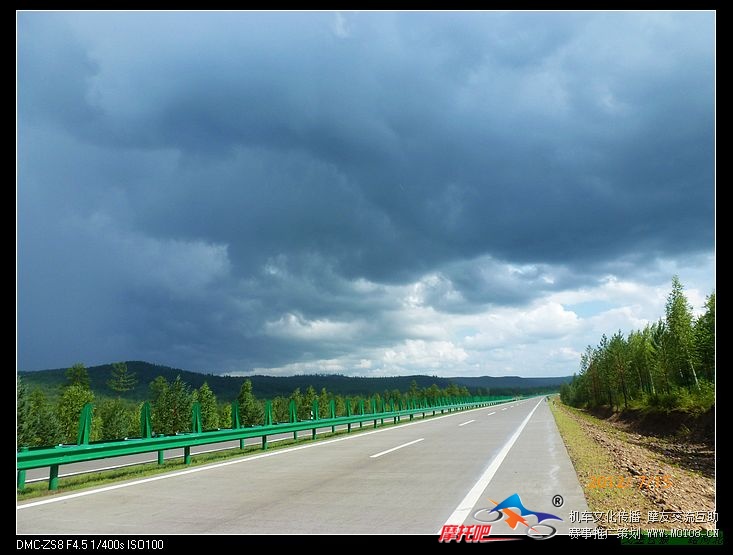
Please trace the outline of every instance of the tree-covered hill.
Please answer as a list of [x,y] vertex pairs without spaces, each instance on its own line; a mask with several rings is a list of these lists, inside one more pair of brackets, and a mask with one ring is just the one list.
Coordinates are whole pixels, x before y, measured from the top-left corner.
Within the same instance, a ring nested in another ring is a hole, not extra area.
[[[280,395],[289,395],[296,387],[305,390],[309,385],[319,392],[323,387],[334,394],[347,395],[369,395],[393,390],[408,391],[414,380],[420,389],[430,387],[433,383],[442,389],[452,384],[465,386],[473,393],[486,393],[488,389],[491,394],[542,393],[559,390],[561,385],[570,382],[571,377],[524,378],[515,376],[501,377],[464,377],[444,378],[425,375],[390,377],[351,377],[330,374],[326,375],[268,376],[255,375],[244,377],[225,376],[195,372],[139,361],[126,361],[127,369],[136,376],[136,384],[132,389],[121,394],[123,398],[136,401],[149,399],[149,384],[159,375],[172,382],[178,375],[193,388],[199,388],[205,381],[220,401],[230,401],[236,398],[245,379],[252,381],[253,393],[259,398],[273,398]],[[30,388],[37,387],[43,390],[50,399],[56,398],[62,386],[67,385],[67,368],[19,373],[23,380]],[[112,375],[113,364],[87,367],[92,392],[100,396],[118,397],[121,393],[110,388],[108,383]]]

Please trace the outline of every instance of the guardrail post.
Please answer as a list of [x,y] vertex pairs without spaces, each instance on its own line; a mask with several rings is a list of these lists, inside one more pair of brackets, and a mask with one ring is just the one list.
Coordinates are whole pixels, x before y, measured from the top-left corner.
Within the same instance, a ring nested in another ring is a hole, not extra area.
[[192,425],[191,433],[202,433],[202,422],[200,404],[198,401],[192,404],[192,413],[191,417]]
[[272,402],[269,400],[265,401],[264,416],[264,426],[273,426],[272,406]]
[[[330,418],[335,420],[336,416],[336,413],[335,400],[331,399],[329,403]],[[332,425],[331,430],[332,428],[332,433],[335,433],[335,426]]]
[[[386,401],[385,399],[381,399],[381,412],[382,414],[386,412]],[[381,420],[381,424],[383,427],[384,423],[384,419],[382,416]]]
[[[361,399],[359,401],[359,412],[362,417],[365,413],[364,401],[365,400]],[[361,429],[363,425],[363,423],[361,420],[359,423],[359,428]]]
[[[372,397],[371,402],[371,410],[372,414],[376,414],[377,412],[377,406],[376,399]],[[377,428],[377,420],[375,417],[373,424],[374,428]]]
[[[315,421],[319,420],[319,405],[318,400],[317,398],[313,400],[311,413],[312,411],[312,419]],[[316,433],[317,429],[315,426],[312,430],[312,439],[315,440],[316,438]]]
[[[266,400],[264,410],[264,426],[273,426],[272,408],[272,404],[271,400]],[[267,450],[267,435],[262,435],[262,450]]]
[[[19,491],[23,491],[25,486],[26,474],[26,470],[19,470],[17,477],[17,488]],[[20,452],[27,452],[29,449],[26,445],[20,448]]]
[[[297,414],[297,408],[294,399],[291,398],[289,406],[289,420],[291,423],[295,423],[298,421]],[[297,431],[293,431],[293,437],[297,442]]]
[[89,442],[91,428],[92,412],[93,408],[91,403],[86,403],[82,409],[80,416],[77,438],[77,445],[87,445]]
[[191,461],[191,459],[190,446],[185,446],[184,449],[184,463],[185,465],[189,465]]
[[[231,429],[241,429],[241,424],[239,412],[239,407],[238,402],[239,401],[235,400],[231,402],[231,423],[232,421]],[[239,448],[244,450],[245,444],[245,439],[239,439]]]
[[163,465],[164,463],[164,450],[160,450],[156,453],[158,454],[158,465]]
[[142,405],[140,413],[140,424],[141,438],[151,438],[152,436],[151,411],[150,407],[150,403],[146,401]]
[[59,465],[55,465],[51,465],[50,469],[49,480],[49,490],[58,490],[58,483]]
[[[345,402],[346,408],[346,416],[348,417],[352,416],[351,398],[346,398]],[[351,429],[351,423],[347,423],[347,433],[350,433]]]

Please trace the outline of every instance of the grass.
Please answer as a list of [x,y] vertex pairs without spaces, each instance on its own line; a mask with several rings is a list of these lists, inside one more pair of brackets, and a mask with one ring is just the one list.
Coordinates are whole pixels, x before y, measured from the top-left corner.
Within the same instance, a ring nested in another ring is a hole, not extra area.
[[[628,511],[630,507],[640,511],[654,510],[655,506],[641,494],[637,488],[597,487],[590,487],[594,477],[599,476],[619,477],[619,470],[615,467],[613,457],[591,437],[587,433],[573,417],[568,408],[560,404],[559,399],[555,397],[551,403],[550,407],[577,474],[590,510],[603,512],[624,510]],[[600,423],[596,420],[594,424]]]
[[[56,495],[84,489],[97,487],[152,476],[231,459],[242,458],[263,452],[260,443],[246,445],[243,450],[236,448],[200,454],[191,454],[191,464],[185,465],[182,457],[174,459],[166,459],[164,465],[159,465],[155,462],[65,477],[60,477],[58,490],[53,491],[48,490],[48,479],[26,484],[23,491],[17,491],[17,501],[24,501],[38,497]],[[346,429],[318,434],[314,441],[309,432],[302,432],[298,440],[291,439],[268,442],[267,452],[297,445],[317,442],[343,435],[351,435],[374,429],[371,423],[365,422],[363,428],[353,424],[350,434]],[[395,425],[392,419],[384,419],[384,424],[379,424],[379,429],[402,425],[410,421],[405,417]],[[428,410],[424,419],[434,418]],[[434,417],[442,415],[439,411]]]

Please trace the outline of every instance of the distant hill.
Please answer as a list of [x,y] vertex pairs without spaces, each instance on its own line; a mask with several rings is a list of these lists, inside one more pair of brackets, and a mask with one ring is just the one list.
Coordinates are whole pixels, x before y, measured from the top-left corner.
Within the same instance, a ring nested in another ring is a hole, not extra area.
[[[149,383],[160,375],[171,381],[178,375],[193,388],[199,388],[205,381],[221,401],[231,401],[236,397],[244,380],[251,379],[254,394],[259,398],[270,399],[280,395],[286,396],[299,387],[303,392],[311,385],[319,392],[324,386],[329,392],[344,395],[369,395],[397,389],[403,392],[409,390],[413,379],[421,389],[435,384],[442,389],[453,383],[460,386],[466,386],[474,395],[480,387],[482,394],[488,388],[491,394],[542,393],[559,390],[561,385],[570,382],[571,377],[522,378],[517,376],[499,377],[461,377],[445,378],[422,375],[389,377],[350,377],[334,374],[286,376],[278,377],[257,375],[236,377],[199,373],[140,361],[126,361],[128,370],[135,373],[138,380],[137,386],[123,397],[140,402],[149,397]],[[51,397],[55,397],[66,382],[66,368],[24,372],[20,372],[22,379],[31,387],[40,387]],[[112,368],[111,363],[87,368],[92,389],[97,395],[110,396],[118,395],[107,386]]]

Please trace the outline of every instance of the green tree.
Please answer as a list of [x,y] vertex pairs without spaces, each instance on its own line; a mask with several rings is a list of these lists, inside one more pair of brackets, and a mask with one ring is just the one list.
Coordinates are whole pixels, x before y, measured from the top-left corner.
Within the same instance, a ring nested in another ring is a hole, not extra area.
[[321,391],[318,397],[319,410],[319,414],[320,418],[330,418],[330,400],[329,396],[325,387]]
[[95,409],[95,418],[101,418],[101,439],[106,440],[114,440],[139,436],[140,432],[139,427],[139,412],[134,407],[120,398],[102,400]]
[[151,390],[154,394],[152,415],[154,429],[157,433],[170,434],[191,431],[191,410],[192,396],[189,385],[178,375],[172,383],[168,384],[164,378],[159,377],[151,383]]
[[218,410],[219,414],[218,420],[219,420],[218,426],[223,429],[228,429],[232,428],[231,405],[226,403],[220,404]]
[[201,409],[202,425],[203,429],[206,430],[216,429],[220,426],[218,409],[216,396],[210,388],[207,382],[204,382],[197,392],[197,399],[200,404]]
[[460,390],[459,386],[452,382],[451,382],[445,391],[446,396],[453,398],[454,397],[458,397],[460,394]]
[[666,324],[669,334],[669,349],[672,367],[679,378],[680,383],[687,386],[699,386],[693,358],[694,350],[692,321],[693,322],[692,309],[685,296],[683,287],[677,275],[672,277],[672,290],[668,296],[665,308]]
[[22,446],[32,446],[33,438],[31,427],[31,405],[28,390],[22,379],[17,374],[16,383],[16,443],[18,448]]
[[715,375],[715,292],[706,298],[705,308],[705,312],[695,321],[694,330],[695,350],[699,366],[701,376],[710,381],[714,381]]
[[288,421],[289,413],[289,399],[282,396],[277,396],[272,402],[272,407],[273,423],[282,423]]
[[78,385],[86,389],[90,389],[90,380],[87,369],[85,367],[83,363],[76,363],[66,371],[66,376],[69,386]]
[[434,382],[430,387],[425,390],[425,395],[430,402],[434,404],[441,395],[440,388]]
[[149,387],[151,402],[154,405],[159,402],[163,395],[165,395],[169,387],[169,384],[165,377],[158,375],[154,380],[150,382]]
[[250,380],[245,380],[242,385],[237,399],[239,406],[240,421],[243,426],[251,426],[262,425],[264,419],[263,412],[263,408],[257,400],[253,393],[252,384]]
[[291,393],[289,401],[295,401],[296,415],[301,420],[301,413],[303,405],[304,405],[303,400],[303,396],[299,388],[297,388]]
[[311,414],[312,410],[313,402],[317,397],[315,390],[312,385],[309,385],[299,407],[298,412],[299,419],[303,420],[307,420],[311,419]]
[[413,379],[411,382],[409,392],[409,397],[416,399],[419,397],[419,392],[420,394],[419,388],[417,382]]
[[390,403],[393,399],[394,401],[395,409],[397,409],[402,401],[403,401],[403,396],[399,389],[393,389],[390,393]]
[[94,394],[80,383],[76,383],[65,388],[59,400],[57,407],[58,420],[61,428],[62,441],[66,443],[75,443],[77,439],[78,428],[80,415],[83,408],[86,403],[93,403],[94,399]]
[[48,402],[44,393],[40,389],[35,389],[30,392],[29,398],[30,410],[29,426],[31,438],[30,446],[50,446],[59,444],[63,439],[62,431],[57,414],[52,405]]
[[342,395],[336,395],[334,399],[335,401],[335,408],[336,416],[346,416],[346,401]]
[[133,390],[137,384],[138,380],[133,372],[129,372],[126,363],[122,362],[118,363],[113,363],[112,366],[111,376],[107,383],[108,387],[119,394],[122,393]]
[[621,331],[620,330],[611,337],[608,346],[608,350],[609,364],[614,376],[614,382],[612,386],[616,391],[620,391],[623,397],[624,403],[624,407],[628,409],[628,401],[631,394],[630,392],[628,372],[629,358],[627,350],[627,344]]

